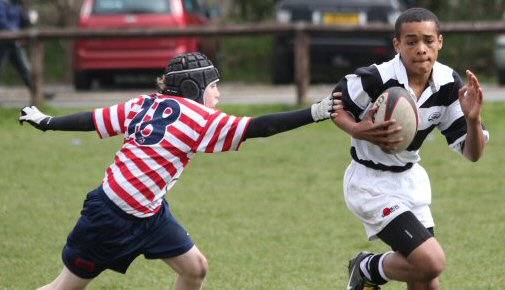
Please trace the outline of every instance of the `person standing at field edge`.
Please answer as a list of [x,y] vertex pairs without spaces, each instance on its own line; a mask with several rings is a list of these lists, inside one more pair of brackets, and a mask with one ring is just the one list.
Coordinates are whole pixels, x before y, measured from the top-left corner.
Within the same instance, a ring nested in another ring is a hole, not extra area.
[[[389,280],[404,281],[408,290],[439,290],[439,278],[445,267],[445,253],[434,235],[434,221],[430,210],[431,198],[430,182],[427,173],[420,164],[419,150],[425,139],[434,128],[439,129],[445,137],[450,148],[474,162],[480,159],[490,136],[482,122],[483,92],[476,75],[466,70],[467,84],[464,85],[458,73],[449,67],[436,61],[443,42],[437,16],[430,11],[422,8],[412,8],[403,12],[396,21],[393,43],[397,54],[392,60],[377,65],[361,68],[341,79],[334,89],[334,95],[342,100],[344,109],[332,120],[352,137],[351,162],[344,175],[344,195],[347,206],[363,223],[369,240],[380,239],[392,248],[393,252],[377,253],[362,252],[350,261],[348,290],[378,289]],[[395,149],[395,143],[383,143],[389,138],[368,130],[372,125],[373,103],[384,90],[395,86],[405,87],[414,97],[419,111],[419,130],[408,148],[396,154],[384,153]]]
[[[6,41],[0,43],[0,75],[2,72],[6,58],[10,60],[12,64],[19,73],[24,83],[33,95],[35,88],[32,76],[32,70],[25,49],[20,41],[16,40],[17,41]],[[21,0],[0,0],[0,31],[10,31],[15,32],[33,25],[36,20],[31,20]],[[50,99],[54,97],[54,93],[44,92],[44,97]]]
[[238,150],[242,142],[249,138],[266,137],[312,123],[328,119],[341,107],[341,102],[329,96],[307,109],[271,114],[253,118],[232,116],[215,109],[221,95],[218,89],[219,73],[207,57],[198,53],[189,53],[177,57],[170,62],[165,72],[158,80],[159,92],[139,97],[110,107],[59,117],[47,116],[34,107],[23,107],[20,122],[28,122],[39,130],[87,131],[96,130],[101,138],[124,134],[124,143],[116,154],[114,162],[106,171],[102,184],[87,195],[80,218],[68,238],[62,254],[64,265],[63,271],[55,280],[39,289],[82,289],[107,268],[124,274],[131,263],[138,255],[143,255],[148,259],[161,259],[178,274],[175,285],[176,290],[201,289],[208,270],[207,261],[190,236],[172,214],[164,196],[175,184],[195,153],[211,153]]

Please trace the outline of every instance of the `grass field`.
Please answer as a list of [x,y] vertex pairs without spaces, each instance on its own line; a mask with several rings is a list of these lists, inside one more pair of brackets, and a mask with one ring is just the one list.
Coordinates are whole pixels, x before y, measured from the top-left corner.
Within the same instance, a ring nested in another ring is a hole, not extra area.
[[[266,139],[248,140],[239,153],[196,156],[175,188],[167,197],[180,221],[184,224],[208,259],[211,266],[205,289],[345,289],[347,260],[359,250],[387,250],[380,242],[367,242],[361,223],[346,209],[342,194],[342,177],[349,160],[349,139],[330,122],[323,122]],[[98,185],[122,138],[100,140],[92,133],[40,132],[28,126],[20,127],[16,121],[17,110],[0,108],[0,289],[33,289],[55,277],[62,268],[61,251],[67,235],[76,222],[86,193]],[[433,189],[433,211],[437,223],[436,234],[448,255],[448,266],[442,277],[443,289],[473,290],[504,289],[505,223],[505,201],[503,172],[505,160],[505,103],[487,103],[484,118],[492,136],[484,158],[477,163],[472,163],[452,152],[438,132],[426,141],[422,151],[423,163],[430,175]],[[107,271],[92,283],[89,289],[170,289],[176,276],[162,262],[146,260],[140,256],[131,266],[126,276]],[[228,106],[223,109],[229,113],[255,115],[291,108],[281,105],[268,106]],[[401,283],[391,283],[383,289],[405,289]],[[59,114],[71,112],[51,109],[50,113]]]

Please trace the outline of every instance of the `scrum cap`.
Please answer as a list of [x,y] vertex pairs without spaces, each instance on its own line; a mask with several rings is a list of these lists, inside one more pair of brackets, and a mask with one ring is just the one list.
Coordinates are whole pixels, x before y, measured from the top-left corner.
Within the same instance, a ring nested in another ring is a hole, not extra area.
[[198,102],[203,104],[203,95],[207,86],[218,81],[219,81],[219,73],[210,60],[203,54],[195,52],[196,53],[187,53],[179,56],[171,60],[162,76],[158,80],[158,84],[161,93],[171,95],[181,96]]

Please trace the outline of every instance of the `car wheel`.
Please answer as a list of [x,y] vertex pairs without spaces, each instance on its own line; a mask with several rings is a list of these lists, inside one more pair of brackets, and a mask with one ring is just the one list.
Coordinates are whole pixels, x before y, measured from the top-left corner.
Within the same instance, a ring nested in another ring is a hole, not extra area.
[[505,85],[505,70],[498,70],[498,83],[501,85]]
[[82,72],[74,72],[74,88],[77,90],[89,90],[91,89],[92,79],[91,75],[87,72],[86,72],[80,71]]
[[106,88],[110,88],[114,87],[115,83],[115,78],[114,74],[110,73],[110,74],[100,76],[99,81],[100,86]]

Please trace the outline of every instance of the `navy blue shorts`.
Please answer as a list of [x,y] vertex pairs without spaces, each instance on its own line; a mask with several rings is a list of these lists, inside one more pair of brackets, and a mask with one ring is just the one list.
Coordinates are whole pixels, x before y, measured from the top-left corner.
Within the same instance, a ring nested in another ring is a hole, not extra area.
[[188,233],[177,221],[170,211],[168,203],[164,201],[159,212],[153,216],[146,218],[138,218],[127,214],[115,205],[106,195],[100,187],[87,194],[79,220],[67,239],[67,242],[62,252],[62,258],[65,265],[71,272],[84,279],[90,279],[97,276],[107,268],[124,274],[133,260],[142,253],[147,259],[171,258],[185,253],[193,247],[194,243]]

